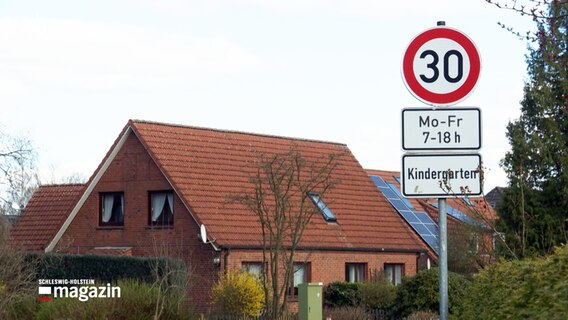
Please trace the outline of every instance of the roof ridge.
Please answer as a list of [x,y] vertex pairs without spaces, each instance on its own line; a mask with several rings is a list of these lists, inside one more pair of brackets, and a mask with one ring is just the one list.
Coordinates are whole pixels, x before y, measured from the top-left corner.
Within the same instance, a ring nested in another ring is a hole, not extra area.
[[290,140],[321,143],[343,146],[345,147],[348,145],[344,143],[322,140],[314,139],[275,135],[260,133],[249,132],[236,130],[224,129],[212,128],[179,124],[173,123],[169,123],[136,119],[131,119],[128,123],[136,123],[158,125],[172,127],[186,128],[190,129],[219,132],[236,134],[249,135],[253,136],[273,138]]
[[42,184],[37,187],[46,187],[50,188],[61,187],[82,187],[86,185],[86,183],[50,183],[46,184]]
[[378,169],[364,168],[364,169],[367,173],[372,174],[372,172],[392,173],[396,173],[400,174],[400,171],[394,170],[388,170]]

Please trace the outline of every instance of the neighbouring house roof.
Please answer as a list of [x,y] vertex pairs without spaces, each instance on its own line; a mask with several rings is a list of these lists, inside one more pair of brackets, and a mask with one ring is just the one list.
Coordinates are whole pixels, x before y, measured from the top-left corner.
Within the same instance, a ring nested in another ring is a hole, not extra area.
[[81,193],[85,190],[85,185],[81,184],[66,184],[64,185],[45,185],[38,187],[22,213],[18,221],[10,232],[10,241],[12,245],[30,251],[43,251],[53,238],[63,222],[71,211]]
[[307,159],[317,161],[332,155],[342,154],[332,177],[339,182],[323,199],[337,218],[337,223],[328,223],[321,217],[315,215],[304,235],[300,246],[314,248],[395,251],[424,251],[428,248],[412,231],[381,194],[346,145],[337,143],[185,126],[132,120],[127,125],[87,184],[86,188],[76,205],[57,233],[47,250],[53,249],[94,187],[128,136],[135,135],[140,141],[173,188],[197,223],[206,225],[209,240],[217,247],[260,247],[262,237],[257,217],[242,204],[228,201],[228,197],[253,191],[249,180],[258,170],[260,154],[288,153],[292,147]]
[[494,208],[496,209],[503,197],[504,193],[506,189],[505,187],[494,187],[490,192],[486,194],[486,199],[489,204]]
[[[453,197],[446,199],[447,205],[448,218],[452,220],[459,221],[472,224],[473,223],[489,224],[494,222],[498,217],[496,212],[490,204],[482,197],[477,197],[465,199]],[[437,199],[408,198],[407,200],[418,210],[425,211],[430,214],[435,221],[438,221]],[[378,175],[387,181],[394,184],[400,189],[400,184],[394,177],[400,177],[400,172],[396,171],[366,170],[371,175]]]
[[17,215],[8,215],[0,214],[0,225],[1,225],[9,229],[10,228],[14,226],[18,220],[20,216],[19,214]]

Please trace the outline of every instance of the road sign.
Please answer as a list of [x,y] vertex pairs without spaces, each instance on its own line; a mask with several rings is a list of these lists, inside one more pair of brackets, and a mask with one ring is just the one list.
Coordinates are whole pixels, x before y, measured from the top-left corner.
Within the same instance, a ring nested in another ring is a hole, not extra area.
[[418,99],[428,104],[440,106],[452,105],[462,100],[470,94],[476,85],[481,69],[480,56],[474,43],[464,34],[457,30],[446,27],[437,27],[425,31],[414,38],[406,49],[403,59],[402,68],[402,77],[409,91]]
[[481,147],[481,112],[479,108],[458,108],[428,109],[411,108],[402,110],[402,148],[404,151],[455,150],[479,150]]
[[481,156],[478,154],[405,154],[402,159],[401,192],[406,197],[410,197],[421,198],[419,197],[431,198],[435,197],[442,198],[454,196],[478,196],[482,194],[481,185]]

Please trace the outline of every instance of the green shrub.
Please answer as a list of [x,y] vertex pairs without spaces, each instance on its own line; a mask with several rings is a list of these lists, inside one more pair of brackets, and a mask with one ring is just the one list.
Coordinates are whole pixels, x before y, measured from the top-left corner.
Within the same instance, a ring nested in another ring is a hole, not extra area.
[[342,306],[344,307],[326,308],[324,311],[324,319],[329,318],[336,320],[372,320],[373,318],[364,307],[360,306]]
[[159,319],[192,319],[192,312],[183,308],[183,296],[176,294],[166,293],[160,292],[158,288],[142,282],[130,280],[127,280],[116,283],[121,289],[121,298],[93,298],[83,302],[73,298],[59,298],[49,301],[45,301],[41,302],[37,311],[34,316],[35,320],[67,319],[87,320],[109,319],[130,319],[151,320],[158,316]]
[[[436,314],[439,310],[439,294],[438,271],[437,267],[429,270],[424,270],[411,277],[404,277],[402,283],[397,289],[396,308],[399,315],[405,317],[414,312],[419,311],[430,311]],[[470,281],[463,276],[449,272],[448,277],[449,314],[453,314],[457,306],[465,297]]]
[[30,294],[37,294],[37,282],[35,276],[36,272],[35,267],[35,260],[27,260],[27,255],[24,251],[17,250],[7,246],[3,237],[5,237],[0,229],[0,319],[6,319],[13,316],[15,305],[22,307],[23,300]]
[[418,311],[413,313],[406,318],[406,320],[437,320],[439,319],[439,315],[436,313],[435,313],[428,311]]
[[359,287],[357,283],[339,282],[333,282],[328,284],[325,290],[324,295],[324,306],[330,307],[355,306],[359,304],[360,299],[358,291]]
[[9,305],[5,306],[1,313],[2,315],[1,319],[6,320],[15,320],[30,319],[36,311],[39,306],[38,296],[34,293],[33,295],[29,294],[25,295],[19,295],[13,299]]
[[258,278],[251,273],[238,270],[230,270],[224,274],[221,274],[218,281],[212,289],[213,305],[224,315],[253,317],[261,315],[265,296],[263,288]]
[[358,293],[360,298],[360,303],[364,306],[370,309],[375,309],[390,310],[394,304],[396,299],[396,287],[385,281],[383,280],[377,282],[365,282],[360,284],[358,289]]
[[457,315],[459,319],[566,319],[568,312],[568,245],[557,248],[553,254],[545,258],[530,259],[519,261],[504,261],[485,269],[478,274],[458,310]]

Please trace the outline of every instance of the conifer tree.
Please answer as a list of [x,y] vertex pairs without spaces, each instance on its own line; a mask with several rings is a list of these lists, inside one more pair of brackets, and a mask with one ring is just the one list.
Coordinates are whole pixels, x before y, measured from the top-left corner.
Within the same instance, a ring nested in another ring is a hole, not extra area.
[[507,133],[511,148],[502,161],[502,165],[509,177],[509,185],[499,208],[500,226],[505,233],[506,240],[519,258],[534,254],[546,254],[551,252],[555,246],[568,242],[568,112],[568,34],[568,0],[552,0],[539,3],[541,7],[531,8],[508,6],[524,15],[531,15],[536,24],[536,33],[527,33],[528,47],[527,62],[528,78],[525,84],[520,118],[508,124]]

